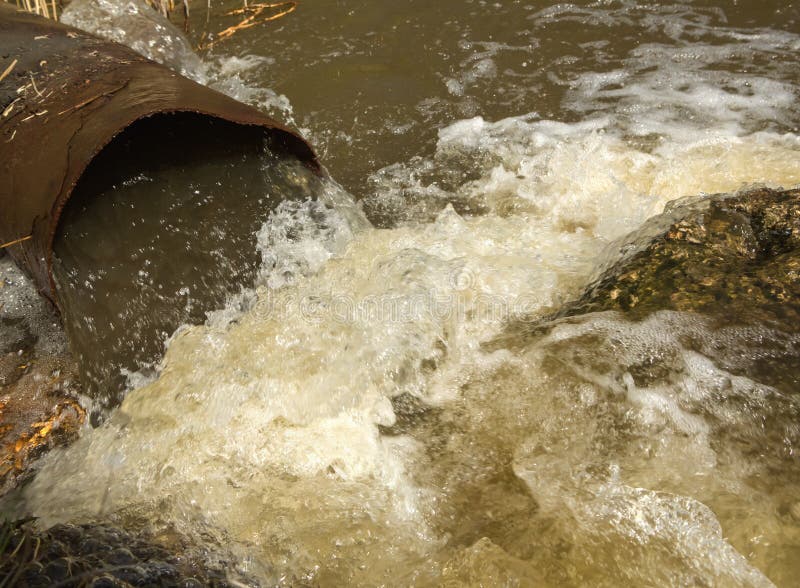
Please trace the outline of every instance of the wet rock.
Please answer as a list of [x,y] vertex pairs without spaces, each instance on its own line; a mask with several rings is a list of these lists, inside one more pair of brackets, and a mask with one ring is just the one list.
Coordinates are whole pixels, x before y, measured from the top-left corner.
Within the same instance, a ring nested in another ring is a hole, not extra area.
[[698,312],[726,321],[756,321],[786,327],[800,318],[800,190],[785,191],[762,189],[734,195],[719,195],[673,208],[665,215],[650,222],[652,226],[670,219],[669,226],[655,238],[644,243],[629,240],[625,247],[636,251],[605,272],[577,302],[567,307],[560,315],[573,315],[605,310],[621,310],[634,317],[641,317],[659,309]]
[[115,565],[130,565],[135,563],[136,559],[133,555],[128,549],[124,548],[118,548],[109,554],[107,559],[111,563]]
[[[504,334],[483,346],[488,350],[504,348],[523,349],[554,325],[588,313],[614,311],[635,322],[659,311],[678,311],[696,315],[703,335],[688,333],[682,335],[684,346],[709,358],[718,366],[735,375],[745,376],[789,394],[796,394],[800,387],[800,189],[784,190],[759,189],[731,195],[717,195],[680,201],[621,242],[614,258],[579,299],[566,305],[554,315],[544,319],[510,325]],[[663,378],[658,362],[630,371],[634,382],[640,385]]]
[[146,535],[129,533],[106,524],[57,525],[45,531],[37,530],[31,520],[3,524],[0,528],[0,584],[26,586],[81,586],[104,587],[155,586],[161,587],[228,586],[246,586],[252,584],[245,578],[239,577],[234,581],[229,580],[223,561],[211,566],[193,555],[188,542],[166,546],[159,544]]
[[76,366],[67,348],[66,340],[55,312],[37,293],[31,282],[16,268],[8,257],[1,257],[0,262],[0,496],[32,475],[36,460],[53,447],[69,443],[77,437],[86,415],[76,398],[80,391]]

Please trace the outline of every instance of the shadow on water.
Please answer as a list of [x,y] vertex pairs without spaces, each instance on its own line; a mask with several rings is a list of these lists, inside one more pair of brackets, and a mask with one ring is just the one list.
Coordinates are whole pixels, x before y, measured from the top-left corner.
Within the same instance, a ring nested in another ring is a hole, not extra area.
[[208,312],[223,307],[227,299],[253,284],[260,263],[255,235],[273,208],[284,199],[307,199],[318,176],[291,155],[269,141],[262,129],[240,126],[187,113],[155,116],[135,123],[97,156],[81,179],[64,212],[54,244],[54,270],[70,345],[79,361],[86,392],[103,406],[113,406],[121,400],[129,373],[151,373],[162,355],[166,341],[180,325],[205,322]]

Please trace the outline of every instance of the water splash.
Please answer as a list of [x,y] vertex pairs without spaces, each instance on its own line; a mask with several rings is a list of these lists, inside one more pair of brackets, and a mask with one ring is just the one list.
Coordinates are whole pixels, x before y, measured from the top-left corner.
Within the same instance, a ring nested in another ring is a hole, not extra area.
[[[622,237],[681,196],[733,191],[759,184],[788,187],[800,184],[795,32],[730,26],[720,10],[694,6],[610,2],[591,7],[526,5],[531,30],[518,31],[523,43],[492,43],[461,30],[457,68],[437,73],[443,95],[414,104],[427,124],[442,122],[431,151],[372,172],[368,197],[359,206],[379,227],[369,226],[356,203],[333,185],[319,202],[300,199],[277,206],[258,233],[261,268],[256,289],[200,326],[182,329],[171,340],[160,377],[132,392],[104,426],[89,432],[70,450],[53,454],[24,494],[25,507],[45,523],[106,518],[154,529],[173,526],[211,550],[230,547],[267,584],[281,585],[665,584],[790,585],[797,574],[797,401],[791,396],[743,374],[768,343],[797,337],[758,326],[721,328],[697,315],[662,311],[636,323],[610,312],[551,323],[537,335],[496,349],[487,347],[514,319],[540,319],[582,290]],[[491,121],[476,115],[481,91],[520,112],[543,88],[558,95],[559,122],[534,113]],[[358,157],[358,133],[344,132],[334,116],[332,126],[315,129],[331,149],[340,141],[347,161]],[[421,123],[399,109],[381,117],[381,129],[397,137],[412,135]],[[572,38],[580,40],[571,56],[539,49],[551,38]],[[340,47],[314,62],[328,67],[343,55]],[[358,37],[346,42],[361,57],[369,53]]]

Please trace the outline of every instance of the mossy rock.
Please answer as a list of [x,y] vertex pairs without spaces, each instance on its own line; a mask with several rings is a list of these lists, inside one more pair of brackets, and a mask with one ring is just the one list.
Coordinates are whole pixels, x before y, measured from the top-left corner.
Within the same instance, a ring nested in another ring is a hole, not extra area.
[[755,321],[797,329],[796,323],[800,315],[800,190],[779,190],[761,189],[733,195],[718,195],[673,208],[662,216],[651,221],[650,226],[669,223],[667,229],[645,244],[628,241],[627,245],[636,251],[604,272],[579,300],[563,309],[558,315],[567,316],[605,310],[620,310],[637,319],[659,309],[698,312],[724,320],[748,323]]
[[583,320],[584,315],[606,311],[616,312],[624,320],[640,321],[657,312],[672,311],[696,316],[698,330],[681,334],[684,347],[702,354],[730,373],[747,377],[791,395],[800,392],[800,189],[784,190],[758,189],[730,195],[717,195],[680,201],[617,244],[606,267],[579,298],[565,305],[553,315],[518,321],[508,326],[504,333],[483,345],[484,350],[508,349],[522,351],[561,322]]
[[108,524],[56,525],[45,531],[37,530],[30,519],[0,525],[0,582],[3,586],[122,587],[173,587],[192,588],[204,586],[228,587],[253,585],[251,581],[240,577],[231,582],[222,562],[213,567],[188,551],[185,542],[175,541],[167,545],[141,534],[134,534]]

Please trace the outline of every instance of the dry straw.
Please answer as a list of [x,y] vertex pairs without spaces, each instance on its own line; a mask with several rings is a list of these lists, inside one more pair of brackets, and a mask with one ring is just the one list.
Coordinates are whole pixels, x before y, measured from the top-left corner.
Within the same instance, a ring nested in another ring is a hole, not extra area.
[[46,18],[51,18],[54,20],[58,20],[58,12],[56,0],[50,0],[49,6],[47,0],[15,0],[18,7],[28,12],[42,16]]
[[27,235],[27,236],[19,238],[3,244],[0,244],[0,250],[1,250],[14,245],[31,239],[33,235]]
[[[47,0],[15,0],[18,7],[30,13],[36,14],[50,19],[57,20],[65,2],[62,0]],[[188,19],[189,11],[188,0],[155,0],[143,0],[149,5],[166,17],[180,5],[184,13],[185,18]]]

